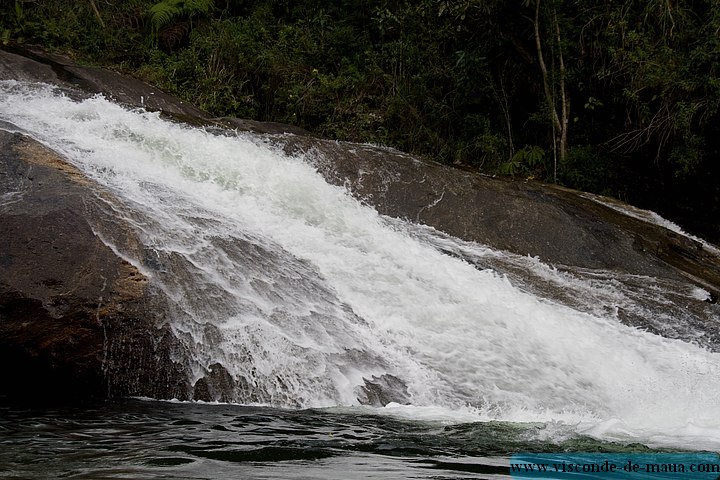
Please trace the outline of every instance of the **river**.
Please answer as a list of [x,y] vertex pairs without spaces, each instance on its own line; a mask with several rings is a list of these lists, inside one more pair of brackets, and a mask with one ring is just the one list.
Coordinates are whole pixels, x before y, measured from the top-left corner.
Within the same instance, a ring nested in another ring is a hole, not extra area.
[[[712,329],[720,315],[704,290],[682,283],[612,272],[558,267],[451,237],[424,226],[382,216],[338,187],[327,184],[312,166],[312,153],[289,157],[260,137],[229,131],[220,133],[173,123],[155,113],[124,108],[100,96],[81,100],[47,85],[0,81],[0,117],[5,129],[29,134],[58,153],[124,202],[117,210],[143,239],[147,258],[126,258],[166,294],[174,306],[173,331],[191,353],[184,360],[197,381],[212,364],[221,363],[239,386],[226,404],[159,402],[147,398],[57,409],[3,408],[0,467],[12,478],[488,478],[507,476],[510,455],[520,452],[601,451],[660,449],[711,451],[720,449],[720,358]],[[396,378],[394,402],[384,406],[361,406],[367,379]],[[267,253],[251,257],[237,245],[253,245]],[[123,256],[121,244],[96,232]]]
[[[619,445],[575,435],[569,426],[499,422],[458,422],[458,417],[441,419],[437,412],[404,410],[400,406],[384,411],[367,407],[298,410],[243,406],[130,400],[77,407],[33,408],[0,408],[0,477],[17,479],[71,478],[76,479],[340,479],[374,479],[405,478],[428,479],[510,478],[510,456],[515,453],[581,451],[638,452],[638,445]],[[434,420],[419,420],[422,416],[435,414]]]

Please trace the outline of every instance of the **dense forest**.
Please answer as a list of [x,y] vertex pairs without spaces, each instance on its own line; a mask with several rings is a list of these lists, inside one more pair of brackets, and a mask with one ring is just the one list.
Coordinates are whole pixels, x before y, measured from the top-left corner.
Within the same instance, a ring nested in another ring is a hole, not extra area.
[[661,213],[691,231],[720,244],[720,117],[720,0],[161,0],[1,0],[0,32],[3,44],[34,44],[70,55],[79,61],[104,66],[135,75],[216,115],[289,123],[333,139],[378,143],[484,173],[545,181],[612,196]]

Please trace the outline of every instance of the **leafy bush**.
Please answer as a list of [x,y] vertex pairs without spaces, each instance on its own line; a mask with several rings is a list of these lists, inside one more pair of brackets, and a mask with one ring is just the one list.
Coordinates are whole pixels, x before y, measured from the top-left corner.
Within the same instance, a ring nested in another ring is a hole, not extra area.
[[[673,192],[679,202],[687,202],[704,192],[707,204],[716,205],[716,189],[708,185],[720,147],[716,136],[720,98],[720,16],[710,0],[666,2],[595,1],[544,1],[535,19],[534,2],[483,0],[421,1],[357,0],[225,0],[119,0],[114,2],[50,0],[37,1],[7,0],[0,5],[0,40],[4,43],[38,43],[47,48],[72,53],[78,60],[118,68],[148,81],[214,114],[291,123],[330,138],[386,144],[412,153],[490,173],[556,180],[571,187],[599,192],[624,193],[625,199],[650,206],[658,203],[657,189]],[[560,124],[568,135],[566,156],[554,162]],[[702,183],[704,188],[691,187],[690,178]],[[541,74],[541,58],[547,71]]]

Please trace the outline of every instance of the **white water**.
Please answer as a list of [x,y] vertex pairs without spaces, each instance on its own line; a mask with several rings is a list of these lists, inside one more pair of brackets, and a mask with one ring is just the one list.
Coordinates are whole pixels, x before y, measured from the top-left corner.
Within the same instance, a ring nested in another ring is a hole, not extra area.
[[583,196],[589,199],[632,217],[650,223],[661,226],[669,230],[691,239],[700,244],[706,249],[716,255],[720,256],[720,250],[713,245],[693,235],[689,234],[676,224],[664,218],[655,212],[638,208],[615,200],[589,193],[584,193]]
[[[135,226],[156,263],[129,258],[173,299],[177,314],[173,328],[194,350],[192,361],[198,379],[216,361],[264,395],[257,398],[238,397],[238,401],[259,401],[281,406],[354,406],[362,379],[389,372],[407,382],[412,406],[391,405],[380,411],[396,415],[459,421],[486,420],[541,422],[604,438],[692,448],[720,449],[720,355],[685,341],[663,338],[620,323],[612,302],[630,302],[613,278],[600,285],[548,268],[529,258],[527,263],[557,284],[589,293],[576,299],[582,308],[572,308],[535,296],[491,269],[483,270],[438,250],[457,250],[476,258],[512,258],[506,254],[429,232],[427,228],[386,219],[353,199],[341,188],[327,184],[303,159],[284,156],[256,139],[242,135],[219,136],[164,121],[156,114],[124,109],[100,97],[76,103],[48,86],[0,82],[0,120],[6,120],[67,157],[69,161],[120,197],[125,205],[115,207]],[[259,245],[263,250],[253,257],[235,246],[238,242]],[[688,286],[685,298],[697,302],[698,293]],[[191,272],[192,282],[179,271]],[[598,309],[597,300],[610,303]],[[123,254],[122,247],[105,239]],[[600,291],[610,285],[618,291]]]

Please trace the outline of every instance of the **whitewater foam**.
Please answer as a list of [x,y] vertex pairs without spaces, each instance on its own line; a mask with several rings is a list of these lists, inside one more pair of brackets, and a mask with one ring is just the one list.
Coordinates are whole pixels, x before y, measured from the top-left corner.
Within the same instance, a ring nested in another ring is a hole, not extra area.
[[[231,133],[220,135],[162,120],[157,113],[125,109],[99,96],[77,102],[49,86],[0,81],[0,119],[13,124],[56,151],[124,201],[123,210],[156,260],[143,268],[176,304],[178,321],[171,326],[193,351],[194,374],[198,379],[217,361],[256,392],[256,397],[238,397],[237,401],[281,406],[320,407],[357,405],[357,388],[365,379],[389,373],[405,381],[413,406],[390,405],[383,410],[398,415],[455,415],[462,421],[560,422],[597,437],[672,444],[720,445],[720,357],[716,353],[679,339],[664,338],[621,323],[613,304],[632,301],[609,271],[601,274],[616,293],[575,299],[581,306],[575,309],[539,295],[494,268],[478,268],[475,259],[507,258],[507,254],[444,236],[430,237],[426,228],[386,218],[349,196],[343,188],[328,185],[302,156],[287,156],[251,136]],[[588,281],[529,260],[535,274],[589,293]],[[700,293],[688,289],[688,300],[699,301]]]

